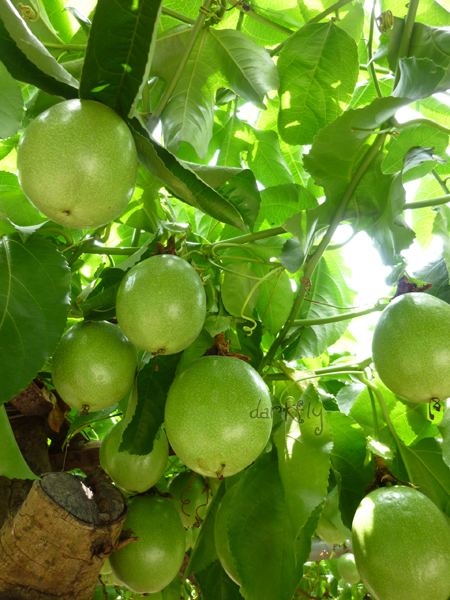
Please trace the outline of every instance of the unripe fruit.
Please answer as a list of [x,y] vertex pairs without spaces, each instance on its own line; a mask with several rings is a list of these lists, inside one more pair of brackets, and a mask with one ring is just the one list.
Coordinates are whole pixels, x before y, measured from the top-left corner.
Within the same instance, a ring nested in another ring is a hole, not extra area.
[[357,568],[355,560],[354,555],[350,553],[347,553],[340,556],[337,564],[339,573],[342,579],[347,583],[353,585],[359,583],[361,579]]
[[137,367],[137,350],[123,334],[119,327],[108,322],[81,322],[70,328],[63,336],[53,356],[51,368],[53,382],[62,399],[71,407],[80,410],[97,411],[111,406],[123,398],[133,384]]
[[219,507],[215,520],[214,538],[217,554],[223,568],[231,579],[240,586],[241,585],[236,568],[234,559],[231,553],[228,532],[228,515],[229,507],[234,491],[234,487],[231,487],[224,496]]
[[411,402],[424,403],[434,400],[444,400],[450,396],[450,305],[435,297],[425,293],[406,293],[394,299],[382,313],[374,330],[372,349],[373,362],[380,378],[389,389],[400,397]]
[[137,347],[155,354],[173,354],[182,351],[193,342],[201,331],[206,314],[206,298],[201,279],[191,265],[179,257],[168,255],[157,255],[141,262],[130,269],[122,281],[117,294],[116,307],[117,319],[125,334]]
[[52,220],[64,226],[80,229],[96,228],[108,223],[121,214],[132,196],[136,181],[138,168],[137,152],[131,132],[119,115],[109,107],[96,101],[75,99],[56,104],[37,117],[27,128],[20,141],[17,154],[17,165],[19,182],[26,196],[35,207]]
[[176,509],[163,498],[156,496],[136,496],[129,501],[129,515],[124,523],[123,530],[130,529],[139,539],[112,553],[110,557],[110,563],[114,574],[128,587],[133,591],[142,593],[153,592],[158,592],[169,584],[177,574],[183,562],[186,542],[184,529]]
[[206,512],[207,506],[210,496],[208,489],[202,476],[191,471],[185,471],[176,475],[170,482],[168,487],[168,491],[173,497],[169,500],[179,513],[182,522],[185,528],[189,528],[201,523]]
[[128,492],[134,492],[141,493],[146,491],[156,484],[165,471],[168,458],[168,443],[164,430],[160,429],[154,441],[153,449],[149,454],[143,455],[130,454],[128,451],[118,452],[125,426],[123,420],[111,428],[104,437],[100,449],[100,462],[103,469],[119,487]]
[[213,356],[206,356],[192,362],[176,377],[169,390],[165,410],[165,424],[167,436],[177,456],[191,469],[205,476],[212,477],[228,477],[242,470],[254,461],[264,449],[270,435],[272,425],[270,396],[263,380],[253,368],[243,361],[233,357]]
[[376,489],[363,499],[354,516],[352,527],[352,543],[357,568],[364,584],[372,596],[378,600],[409,600],[416,598],[422,600],[447,600],[450,594],[450,528],[445,516],[430,499],[417,490],[409,487],[398,486]]

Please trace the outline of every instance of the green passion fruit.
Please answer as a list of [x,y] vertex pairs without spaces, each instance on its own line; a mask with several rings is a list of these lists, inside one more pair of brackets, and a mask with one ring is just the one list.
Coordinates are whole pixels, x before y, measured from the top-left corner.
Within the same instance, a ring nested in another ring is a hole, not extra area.
[[138,174],[138,162],[135,144],[128,126],[114,110],[96,101],[73,99],[56,104],[41,114],[28,126],[19,143],[17,154],[17,166],[19,182],[27,198],[42,213],[57,223],[71,228],[82,229],[97,228],[110,222],[123,212],[132,195]]
[[129,501],[129,514],[123,526],[123,530],[130,529],[139,539],[112,553],[110,557],[110,563],[113,573],[132,591],[142,593],[153,593],[158,592],[168,585],[178,573],[183,562],[186,543],[185,531],[176,510],[166,499],[156,496],[136,496]]
[[182,351],[193,342],[201,331],[206,314],[206,298],[202,282],[194,268],[181,258],[170,255],[158,255],[145,260],[131,268],[120,284],[116,302],[117,319],[125,334],[137,347],[155,354],[173,354]]
[[108,322],[96,322],[79,322],[64,334],[52,358],[51,371],[54,385],[63,400],[71,407],[81,411],[97,411],[111,406],[123,398],[133,384],[137,367],[137,350],[124,335],[119,327]]
[[230,476],[242,470],[254,461],[263,450],[269,438],[272,425],[270,396],[263,380],[253,368],[243,361],[233,357],[213,356],[206,356],[193,361],[176,377],[169,390],[165,410],[165,425],[167,436],[177,456],[192,470],[204,476],[221,478]]
[[103,469],[119,487],[128,492],[134,492],[141,493],[146,491],[156,484],[164,473],[167,463],[169,453],[167,438],[163,429],[160,429],[154,443],[152,451],[145,455],[135,455],[125,451],[119,452],[119,447],[122,440],[122,435],[126,425],[122,420],[112,427],[105,436],[100,447],[100,462]]
[[434,400],[442,401],[450,396],[450,305],[429,294],[414,292],[404,294],[394,299],[381,314],[374,331],[372,346],[372,355],[374,364],[380,378],[387,388],[403,399],[413,402],[424,403]]
[[195,472],[189,470],[177,474],[169,483],[168,490],[172,497],[169,501],[177,510],[183,524],[186,529],[200,524],[206,512],[210,496],[208,488],[203,477]]
[[424,600],[447,600],[450,595],[450,527],[444,515],[430,499],[416,489],[404,486],[381,488],[371,492],[363,499],[354,516],[352,527],[352,542],[355,561],[362,580],[367,589],[376,600],[410,600],[415,597]]
[[342,579],[348,584],[355,585],[361,581],[361,579],[356,564],[354,556],[352,553],[347,553],[340,556],[337,564],[339,573]]

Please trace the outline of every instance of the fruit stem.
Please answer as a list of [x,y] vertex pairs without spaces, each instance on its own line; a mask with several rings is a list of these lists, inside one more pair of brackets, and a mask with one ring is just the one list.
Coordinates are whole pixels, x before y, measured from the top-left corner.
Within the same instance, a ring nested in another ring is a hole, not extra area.
[[344,216],[347,206],[356,188],[370,164],[384,143],[387,134],[385,133],[376,138],[372,145],[368,150],[352,178],[345,192],[326,232],[321,241],[312,255],[304,265],[303,275],[296,300],[286,323],[264,357],[259,368],[260,374],[265,367],[271,363],[277,351],[290,329],[294,320],[299,312],[305,297],[308,293],[311,282],[311,278],[317,265],[329,244],[335,232]]
[[373,307],[359,311],[354,311],[328,317],[296,320],[289,326],[293,327],[319,325],[343,321],[366,315],[378,311],[382,311],[388,305],[377,302]]
[[183,53],[180,58],[175,72],[171,80],[167,85],[161,98],[152,114],[148,122],[147,127],[148,131],[152,133],[157,125],[165,108],[169,101],[181,75],[184,69],[206,19],[209,14],[213,0],[204,0],[203,5],[200,7],[198,16],[192,28]]
[[417,209],[427,207],[432,207],[437,206],[448,203],[450,200],[450,194],[440,197],[432,198],[425,200],[406,203],[402,209]]
[[436,180],[438,182],[445,194],[450,194],[450,191],[447,186],[444,180],[443,181],[434,168],[432,171],[432,173]]
[[74,245],[74,240],[72,236],[69,232],[66,232],[61,229],[54,227],[49,227],[41,230],[42,233],[44,234],[48,232],[52,232],[56,233],[61,236],[65,239],[67,244],[67,248]]

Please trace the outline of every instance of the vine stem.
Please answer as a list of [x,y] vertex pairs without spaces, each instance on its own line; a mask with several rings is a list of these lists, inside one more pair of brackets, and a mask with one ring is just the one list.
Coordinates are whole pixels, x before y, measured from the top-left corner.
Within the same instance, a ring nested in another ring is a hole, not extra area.
[[379,98],[383,98],[383,97],[372,60],[372,50],[374,31],[375,14],[375,10],[376,0],[373,0],[371,16],[369,36],[367,44],[368,62],[369,72],[375,87],[376,92]]
[[159,102],[148,121],[147,128],[151,134],[154,130],[164,110],[170,99],[192,51],[212,5],[213,0],[205,0],[199,10],[199,14],[193,26],[182,55],[179,61],[175,72],[171,80],[167,85]]
[[286,323],[263,359],[259,368],[259,373],[271,363],[277,351],[290,329],[302,305],[307,292],[307,286],[320,259],[324,253],[343,217],[348,204],[358,184],[375,156],[384,143],[387,133],[377,136],[377,137],[367,152],[352,178],[342,198],[335,214],[326,232],[318,246],[308,261],[306,262],[298,294],[293,307]]
[[376,303],[373,307],[364,310],[358,311],[354,311],[328,317],[296,320],[291,323],[291,327],[309,326],[316,325],[320,325],[337,322],[343,321],[354,318],[362,316],[378,311],[382,311],[388,305],[380,303]]
[[294,33],[293,30],[274,22],[267,18],[255,12],[253,8],[249,10],[244,10],[243,6],[235,6],[240,12],[256,21],[269,27],[275,30],[289,35]]
[[[314,370],[314,374],[318,377],[322,376],[326,376],[334,374],[352,374],[359,373],[369,366],[372,361],[372,357],[365,358],[357,363],[351,363],[351,362],[338,366],[334,365]],[[264,376],[265,381],[285,380],[287,377],[290,381],[292,378],[288,376],[286,368],[280,363],[274,363],[273,366],[282,370],[284,373],[269,374]],[[311,375],[309,377],[305,377],[304,379],[313,378]]]
[[450,202],[450,194],[441,197],[437,197],[425,200],[406,203],[403,208],[406,209],[417,209],[426,207],[430,207],[439,206]]
[[63,44],[52,43],[44,43],[43,45],[47,48],[62,49],[60,50],[67,51],[85,51],[87,47],[86,45]]
[[419,3],[419,0],[410,0],[400,43],[394,83],[394,90],[396,87],[400,78],[400,60],[408,56],[412,34],[416,16]]
[[439,123],[431,119],[423,118],[419,118],[410,120],[403,123],[399,123],[395,118],[391,118],[391,122],[393,126],[397,129],[403,129],[416,124],[421,124],[426,125],[432,127],[449,135],[450,135],[450,129]]
[[450,194],[450,191],[446,184],[439,175],[434,168],[432,171],[432,173],[436,180],[437,181],[444,192],[446,195]]
[[226,248],[238,244],[242,244],[251,242],[270,237],[272,237],[283,234],[286,234],[287,232],[284,228],[280,226],[249,234],[247,234],[233,238],[212,243],[205,246],[208,247],[213,247],[216,251],[221,248]]
[[[118,255],[132,255],[137,251],[137,247],[116,247],[96,246],[92,246],[85,249],[83,248],[81,253],[92,254]],[[92,242],[94,241],[92,238]]]
[[189,24],[194,24],[195,20],[190,18],[185,15],[178,12],[169,8],[162,6],[162,13],[178,20]]

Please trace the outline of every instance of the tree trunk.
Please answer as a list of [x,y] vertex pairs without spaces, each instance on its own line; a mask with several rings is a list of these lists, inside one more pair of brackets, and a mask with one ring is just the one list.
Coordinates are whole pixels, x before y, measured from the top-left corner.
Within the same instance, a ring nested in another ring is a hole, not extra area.
[[48,473],[39,481],[35,481],[25,500],[15,514],[10,514],[0,530],[0,600],[92,600],[100,569],[106,559],[117,545],[127,511],[125,500],[121,493],[105,479],[96,474],[85,479],[65,473]]

